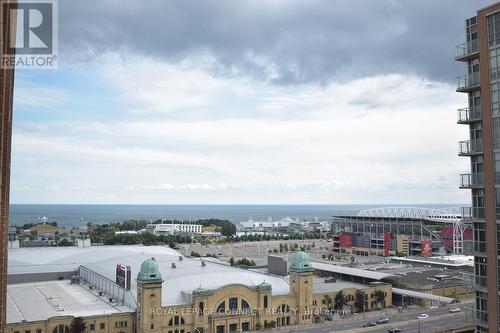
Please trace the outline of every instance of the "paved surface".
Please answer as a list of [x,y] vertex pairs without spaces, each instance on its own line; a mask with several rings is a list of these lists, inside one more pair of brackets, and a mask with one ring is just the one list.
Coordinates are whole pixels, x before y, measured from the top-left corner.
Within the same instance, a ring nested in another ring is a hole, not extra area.
[[404,333],[419,333],[419,322],[416,316],[421,313],[425,313],[429,314],[429,318],[420,321],[420,332],[436,332],[445,330],[449,330],[467,325],[463,311],[458,313],[453,314],[449,313],[449,307],[440,308],[440,309],[413,311],[388,315],[390,322],[387,324],[379,325],[372,327],[362,328],[363,324],[377,319],[382,313],[366,313],[365,316],[361,315],[356,315],[350,318],[333,321],[307,327],[280,328],[272,331],[280,333],[320,333],[355,332],[379,333],[386,332],[390,329],[397,327]]
[[331,247],[331,243],[327,240],[321,239],[314,240],[290,240],[286,241],[282,240],[261,241],[249,242],[241,242],[226,244],[212,244],[204,245],[196,243],[194,244],[178,244],[179,252],[186,255],[190,255],[191,251],[199,252],[203,257],[207,254],[217,255],[220,260],[227,262],[231,256],[237,259],[246,258],[255,260],[258,265],[262,265],[267,264],[267,254],[286,255],[291,256],[295,252],[271,253],[268,252],[279,248],[279,244],[287,244],[289,246],[295,243],[300,247],[308,245],[312,247],[309,253],[310,257],[315,260],[321,260],[321,255],[330,251]]

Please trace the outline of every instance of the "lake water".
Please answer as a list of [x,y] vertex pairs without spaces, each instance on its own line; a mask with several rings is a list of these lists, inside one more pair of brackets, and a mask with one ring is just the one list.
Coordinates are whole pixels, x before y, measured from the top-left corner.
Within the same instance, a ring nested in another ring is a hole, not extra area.
[[[251,217],[255,220],[267,220],[270,216],[274,221],[288,216],[303,219],[311,219],[315,217],[327,218],[333,215],[347,215],[356,214],[359,210],[378,207],[397,206],[399,205],[46,205],[12,204],[10,210],[10,225],[22,225],[26,223],[37,223],[42,216],[47,216],[50,222],[56,221],[59,225],[69,227],[84,225],[89,222],[100,224],[125,221],[130,219],[147,220],[165,219],[192,220],[210,218],[227,219],[237,224],[241,221],[246,221]],[[430,204],[424,205],[405,205],[409,206],[428,207],[434,208],[445,207],[455,207],[464,206],[462,204],[434,205]]]

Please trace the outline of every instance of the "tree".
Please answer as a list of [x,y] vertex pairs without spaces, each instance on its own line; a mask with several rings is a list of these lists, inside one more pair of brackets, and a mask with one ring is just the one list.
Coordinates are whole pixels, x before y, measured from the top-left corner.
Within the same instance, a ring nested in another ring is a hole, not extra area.
[[365,309],[365,304],[366,296],[364,292],[360,290],[357,290],[355,294],[355,299],[354,306],[357,312],[363,312],[367,309]]
[[84,333],[86,329],[86,325],[83,318],[81,317],[74,317],[71,323],[70,328],[70,332],[73,333]]
[[246,258],[244,258],[237,260],[234,264],[234,265],[239,266],[245,266],[249,267],[252,266],[256,266],[256,264],[254,260],[250,260]]
[[76,245],[72,242],[66,239],[62,239],[64,240],[59,241],[57,245],[58,246],[72,246]]
[[384,306],[385,306],[385,292],[379,289],[375,291],[374,295],[375,301],[377,305],[377,307]]
[[191,251],[191,256],[194,257],[201,257],[200,253],[193,251]]
[[322,304],[325,305],[326,305],[327,309],[330,310],[332,309],[333,302],[332,298],[328,295],[324,295],[322,300]]
[[345,296],[342,291],[339,291],[336,295],[334,301],[334,308],[335,310],[339,310],[343,309],[344,305],[346,304],[346,300]]

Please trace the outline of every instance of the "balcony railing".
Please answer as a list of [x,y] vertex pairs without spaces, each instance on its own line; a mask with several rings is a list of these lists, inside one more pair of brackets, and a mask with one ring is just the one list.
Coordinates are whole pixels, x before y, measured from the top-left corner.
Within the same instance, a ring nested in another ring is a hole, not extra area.
[[472,207],[462,207],[460,208],[461,214],[461,219],[465,221],[470,221],[472,218]]
[[460,44],[456,46],[456,58],[463,58],[468,56],[479,51],[479,46],[478,39],[473,39],[475,40],[468,41],[464,43]]
[[484,185],[484,173],[480,172],[476,173],[468,174],[460,174],[460,188],[468,188],[479,187]]
[[474,241],[473,246],[473,250],[474,254],[479,255],[485,255],[486,253],[486,242]]
[[487,326],[488,317],[488,313],[485,311],[478,310],[474,308],[465,307],[464,310],[465,317],[466,321],[472,324],[477,325],[475,324],[482,326]]
[[467,108],[462,108],[457,110],[457,123],[462,124],[466,124],[470,122],[480,120],[482,116],[480,106],[473,106],[475,107]]
[[470,207],[461,207],[461,214],[462,220],[469,221],[473,219],[483,219],[484,217],[484,208],[480,207],[474,207],[476,208]]
[[459,144],[459,155],[461,156],[465,156],[474,154],[479,153],[483,151],[483,144],[481,139],[474,139],[472,140],[460,141]]
[[483,276],[477,276],[473,274],[469,273],[463,273],[462,276],[463,276],[463,280],[464,286],[468,288],[473,289],[485,290],[487,287],[487,278]]
[[475,73],[468,74],[463,76],[457,77],[457,91],[466,91],[471,88],[480,84],[480,77],[479,72],[473,72]]

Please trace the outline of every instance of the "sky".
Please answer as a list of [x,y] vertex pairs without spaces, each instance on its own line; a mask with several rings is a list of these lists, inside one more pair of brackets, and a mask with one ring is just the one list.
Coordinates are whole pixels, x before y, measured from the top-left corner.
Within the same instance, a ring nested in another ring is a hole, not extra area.
[[457,141],[467,139],[467,126],[456,124],[456,109],[466,107],[467,95],[454,92],[456,76],[466,73],[465,64],[454,62],[455,46],[465,40],[464,21],[489,1],[449,0],[301,0],[240,1],[150,0],[144,1],[100,0],[73,1],[59,0],[59,67],[55,70],[16,70],[11,189],[11,203],[86,204],[387,204],[468,203],[471,191],[458,190],[458,174],[469,172],[468,160],[457,156]]

